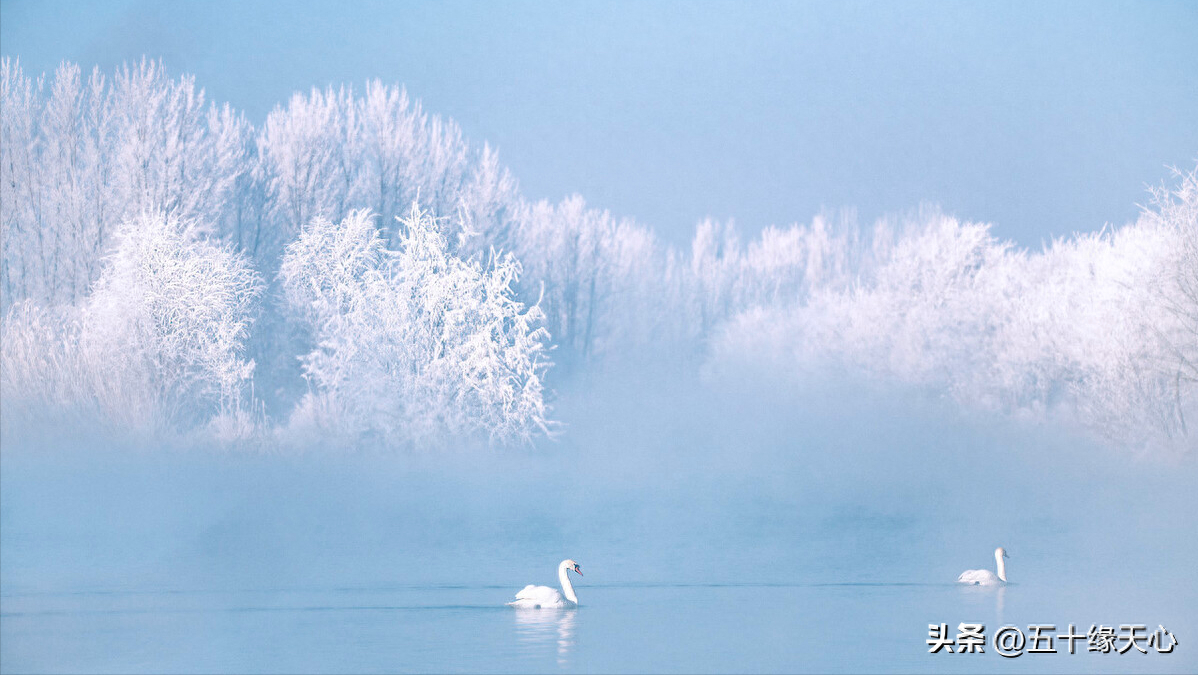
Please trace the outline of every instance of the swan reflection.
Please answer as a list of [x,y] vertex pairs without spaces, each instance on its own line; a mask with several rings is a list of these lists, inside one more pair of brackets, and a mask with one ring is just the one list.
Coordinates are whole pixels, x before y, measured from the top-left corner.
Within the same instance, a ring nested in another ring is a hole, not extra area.
[[575,639],[575,626],[577,609],[572,608],[560,609],[519,609],[515,611],[516,621],[517,639],[527,647],[535,649],[545,645],[556,643],[557,659],[559,664],[563,665],[567,662],[569,654],[573,650]]
[[1005,623],[1004,616],[1006,586],[1002,586],[997,589],[996,598],[996,613],[998,621],[1000,625]]

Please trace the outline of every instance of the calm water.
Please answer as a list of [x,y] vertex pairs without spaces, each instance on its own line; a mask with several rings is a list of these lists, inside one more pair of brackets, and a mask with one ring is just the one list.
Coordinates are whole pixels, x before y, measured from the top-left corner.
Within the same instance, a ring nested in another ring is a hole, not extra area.
[[[1012,586],[1002,589],[965,589],[946,584],[683,585],[598,583],[579,587],[583,606],[574,610],[513,610],[501,605],[513,589],[490,586],[435,586],[322,589],[270,589],[193,592],[129,591],[10,595],[4,597],[3,662],[8,671],[313,672],[412,672],[833,671],[1193,672],[1194,596],[1117,599],[1140,609],[1112,614],[1085,586]],[[1003,659],[987,645],[987,654],[926,654],[927,622],[1004,624],[1055,623],[1106,621],[1162,622],[1182,640],[1174,654],[1074,654],[1062,653]]]
[[[612,427],[606,419],[636,420],[630,410],[605,411],[574,423],[570,437],[604,442],[563,441],[543,452],[454,454],[420,457],[347,452],[293,457],[191,452],[5,447],[0,458],[0,665],[3,672],[997,672],[1198,672],[1198,585],[1192,581],[1198,542],[1195,461],[1159,462],[996,432],[890,415],[854,413],[821,426],[784,419],[773,428],[747,408],[730,414],[747,422],[735,429],[703,425],[717,414],[696,414],[663,426],[654,412],[643,425]],[[1003,659],[987,643],[987,654],[927,654],[928,623],[1004,625],[1165,625],[1181,642],[1172,654],[1052,654]],[[556,585],[555,566],[567,556],[580,562],[586,576],[576,582],[582,606],[572,611],[519,611],[503,606],[525,583]],[[951,582],[962,569],[990,567],[998,544],[1009,548],[1012,585],[1004,588],[959,587]]]

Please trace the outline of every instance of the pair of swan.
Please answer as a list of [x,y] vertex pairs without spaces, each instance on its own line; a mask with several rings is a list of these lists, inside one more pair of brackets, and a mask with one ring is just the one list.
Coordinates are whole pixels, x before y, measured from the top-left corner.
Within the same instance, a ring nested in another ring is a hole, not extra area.
[[[562,591],[546,586],[529,585],[517,593],[514,601],[507,603],[509,606],[526,609],[556,609],[574,607],[578,606],[578,599],[568,575],[571,570],[582,577],[580,565],[571,559],[565,559],[558,565],[558,575]],[[1004,547],[1000,547],[995,550],[997,573],[982,569],[968,570],[958,576],[957,582],[972,585],[992,585],[1007,583],[1005,559],[1009,557]]]

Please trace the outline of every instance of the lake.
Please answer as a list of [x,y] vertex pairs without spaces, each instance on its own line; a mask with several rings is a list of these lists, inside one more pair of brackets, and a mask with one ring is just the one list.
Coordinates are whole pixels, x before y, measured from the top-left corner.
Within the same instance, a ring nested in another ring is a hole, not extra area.
[[[654,410],[640,426],[630,409],[574,419],[570,436],[547,447],[527,450],[400,454],[337,448],[292,455],[113,447],[84,443],[5,444],[0,466],[0,671],[17,672],[1193,672],[1198,669],[1198,587],[1192,580],[1198,525],[1193,489],[1198,476],[1192,459],[1138,458],[1047,434],[948,422],[938,411],[923,419],[889,414],[875,401],[862,404],[879,414],[824,415],[821,425],[787,418],[773,427],[750,410],[723,409],[744,422],[731,430],[704,411],[663,426]],[[1172,654],[1140,654],[1064,653],[999,657],[991,639],[1001,625],[1054,624],[1061,634],[1071,622],[1085,632],[1091,624],[1165,626],[1180,642]],[[582,564],[577,610],[520,611],[504,606],[525,583],[556,585],[556,564],[568,556]],[[985,654],[928,653],[929,624],[984,623]],[[961,587],[952,582],[963,569],[991,567],[999,544],[1009,549],[1009,587]]]
[[[946,584],[764,584],[584,583],[578,589],[583,605],[571,610],[515,610],[502,605],[514,589],[492,585],[396,585],[354,588],[270,588],[212,591],[140,590],[14,594],[4,596],[2,660],[6,671],[78,672],[820,672],[1193,672],[1194,592],[1146,597],[1099,597],[1084,585],[1016,586],[995,589],[967,588]],[[1059,653],[1000,657],[988,643],[985,654],[927,654],[927,623],[948,622],[954,631],[960,621],[985,623],[988,632],[1006,623],[1022,626],[1055,622],[1063,634],[1067,623],[1138,622],[1165,623],[1182,641],[1172,654],[1088,653],[1083,639],[1072,656],[1063,640],[1053,643]],[[1108,610],[1112,602],[1127,609],[1116,614]]]

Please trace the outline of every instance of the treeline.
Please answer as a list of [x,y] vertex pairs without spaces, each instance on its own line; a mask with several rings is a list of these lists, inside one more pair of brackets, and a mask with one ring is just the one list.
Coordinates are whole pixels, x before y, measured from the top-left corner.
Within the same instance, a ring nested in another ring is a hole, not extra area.
[[1156,191],[1153,204],[1132,225],[1055,240],[1040,252],[1027,252],[995,239],[986,225],[963,222],[932,210],[899,222],[878,222],[849,277],[818,287],[800,299],[750,307],[737,313],[712,336],[707,366],[712,376],[748,372],[795,377],[826,374],[831,365],[948,395],[965,406],[1037,418],[1064,417],[1124,446],[1142,449],[1165,446],[1192,449],[1198,363],[1198,183],[1193,171],[1178,175],[1174,189]]
[[29,78],[13,60],[0,63],[0,237],[0,309],[4,310],[3,393],[7,414],[73,410],[138,428],[209,429],[240,439],[312,429],[377,438],[387,444],[428,444],[439,438],[472,434],[503,441],[532,439],[552,426],[545,395],[551,360],[561,366],[673,357],[714,377],[765,370],[798,378],[834,367],[950,393],[969,405],[1037,415],[1067,413],[1104,435],[1140,446],[1150,433],[1193,444],[1185,421],[1194,407],[1198,334],[1198,198],[1193,172],[1179,174],[1133,225],[1058,241],[1034,253],[994,240],[987,225],[959,221],[931,209],[862,229],[851,214],[819,215],[808,224],[769,229],[743,244],[731,223],[700,222],[689,251],[664,245],[643,225],[589,207],[576,195],[557,203],[526,201],[491,147],[469,144],[457,124],[428,113],[401,88],[378,83],[297,93],[256,128],[236,111],[209,103],[190,77],[171,78],[151,60],[121,68],[110,77],[65,63],[51,78]]

